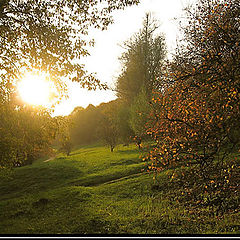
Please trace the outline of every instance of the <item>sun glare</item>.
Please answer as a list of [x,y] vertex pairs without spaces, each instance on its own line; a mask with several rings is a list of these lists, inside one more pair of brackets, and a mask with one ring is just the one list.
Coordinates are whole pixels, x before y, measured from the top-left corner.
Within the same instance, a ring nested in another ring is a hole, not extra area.
[[18,90],[21,97],[23,101],[29,104],[34,105],[43,106],[48,107],[51,103],[51,102],[50,98],[52,90],[49,81],[47,81],[47,77],[46,74],[42,73],[26,73],[18,85]]

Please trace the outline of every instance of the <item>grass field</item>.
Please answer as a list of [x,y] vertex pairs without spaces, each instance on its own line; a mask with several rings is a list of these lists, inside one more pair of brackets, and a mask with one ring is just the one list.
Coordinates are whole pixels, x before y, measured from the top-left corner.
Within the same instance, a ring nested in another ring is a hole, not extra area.
[[5,176],[0,178],[0,234],[121,234],[181,234],[240,233],[239,213],[227,214],[218,218],[209,213],[209,209],[203,209],[195,215],[190,209],[170,197],[172,192],[177,191],[168,184],[169,180],[168,174],[170,170],[161,173],[159,187],[154,189],[152,176],[142,170],[145,165],[139,157],[139,152],[134,144],[128,147],[118,146],[112,154],[107,147],[99,146],[92,146],[82,147],[72,152],[70,156],[58,155],[55,159],[48,162],[41,160],[36,161],[33,165],[17,168]]

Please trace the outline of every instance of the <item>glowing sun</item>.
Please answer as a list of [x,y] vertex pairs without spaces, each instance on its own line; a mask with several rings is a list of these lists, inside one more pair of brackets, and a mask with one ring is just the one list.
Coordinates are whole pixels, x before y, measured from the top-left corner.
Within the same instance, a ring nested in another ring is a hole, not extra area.
[[21,97],[23,101],[27,103],[32,105],[36,105],[47,106],[51,104],[50,98],[52,93],[51,85],[50,84],[48,80],[47,82],[47,78],[46,74],[42,73],[26,73],[18,85],[18,90]]

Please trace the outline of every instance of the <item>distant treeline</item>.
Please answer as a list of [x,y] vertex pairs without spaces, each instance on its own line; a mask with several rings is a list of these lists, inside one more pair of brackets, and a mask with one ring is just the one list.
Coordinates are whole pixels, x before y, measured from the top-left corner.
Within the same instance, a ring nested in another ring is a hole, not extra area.
[[[117,143],[129,144],[134,133],[133,132],[124,118],[125,115],[121,114],[122,103],[118,99],[107,103],[103,103],[96,107],[90,104],[86,109],[79,107],[75,108],[73,112],[67,117],[69,122],[69,133],[71,144],[76,145],[81,145],[95,143],[100,141],[108,144],[112,151]],[[124,125],[126,125],[127,129],[123,129]]]
[[155,89],[160,89],[162,85],[163,63],[166,56],[166,46],[164,37],[162,33],[156,33],[159,26],[156,20],[151,17],[151,14],[146,14],[145,18],[143,22],[143,27],[127,41],[122,44],[125,50],[120,59],[122,66],[122,70],[117,80],[115,90],[118,97],[117,99],[108,103],[103,103],[96,107],[90,105],[85,109],[78,107],[67,117],[69,126],[69,136],[64,139],[70,143],[64,145],[69,153],[69,147],[75,145],[87,144],[99,141],[104,142],[110,146],[112,152],[117,143],[121,143],[126,145],[135,141],[140,149],[142,139],[149,138],[146,132],[147,127],[147,123],[149,119],[151,110],[152,92]]

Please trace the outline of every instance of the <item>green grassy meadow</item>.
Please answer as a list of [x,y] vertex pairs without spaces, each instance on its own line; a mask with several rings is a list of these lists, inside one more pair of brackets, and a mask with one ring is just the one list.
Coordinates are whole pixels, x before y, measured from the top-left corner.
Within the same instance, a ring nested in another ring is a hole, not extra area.
[[172,195],[176,190],[169,183],[169,170],[161,173],[159,177],[159,188],[154,188],[153,177],[144,170],[144,163],[139,156],[139,151],[134,144],[127,147],[119,146],[111,153],[109,149],[103,146],[96,145],[83,147],[72,152],[69,157],[60,154],[53,160],[46,162],[42,159],[35,162],[31,165],[13,169],[8,175],[0,176],[0,234],[201,234],[240,233],[239,226],[239,213],[227,214],[219,218],[210,214],[210,209],[203,209],[196,211],[173,199]]

